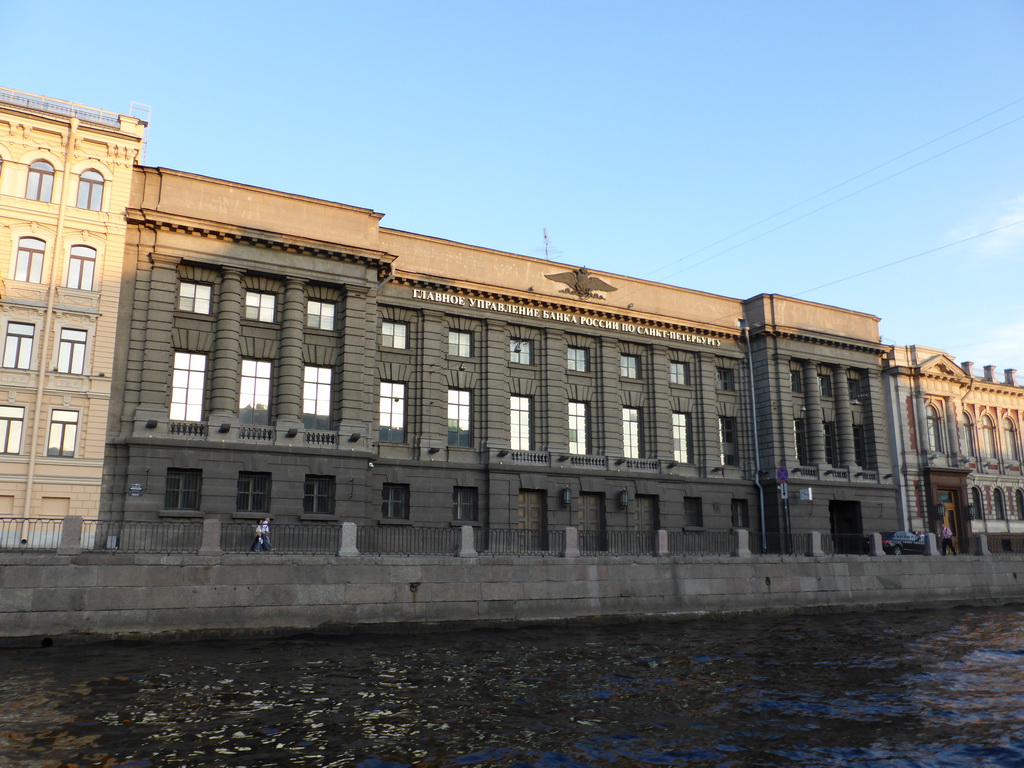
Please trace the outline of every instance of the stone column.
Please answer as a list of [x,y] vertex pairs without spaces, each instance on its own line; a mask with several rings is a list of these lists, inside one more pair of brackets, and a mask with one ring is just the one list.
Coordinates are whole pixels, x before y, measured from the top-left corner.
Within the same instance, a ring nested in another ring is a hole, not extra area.
[[282,315],[281,340],[279,358],[280,365],[277,403],[278,425],[283,421],[300,422],[302,417],[303,374],[303,349],[306,308],[305,295],[305,281],[294,278],[287,278]]
[[214,345],[210,420],[221,419],[234,419],[237,413],[240,381],[242,289],[241,281],[242,271],[232,268],[224,268],[219,293],[216,339]]
[[700,351],[696,356],[696,369],[693,373],[697,387],[697,406],[694,413],[695,423],[691,429],[691,434],[694,440],[694,462],[707,470],[721,466],[721,447],[719,435],[719,415],[716,379],[718,360],[715,355]]
[[[342,404],[339,430],[342,436],[342,445],[366,451],[376,439],[374,428],[378,416],[376,359],[378,342],[376,293],[372,297],[367,287],[347,285],[342,315],[341,346],[342,350],[339,380],[335,386],[341,394],[334,399]],[[354,441],[350,438],[359,435]]]
[[808,451],[811,464],[821,464],[825,462],[825,441],[823,420],[817,364],[812,361],[803,361],[803,372],[804,398],[806,409],[802,415],[804,421],[808,444]]
[[153,267],[149,275],[148,298],[143,316],[135,313],[135,322],[145,330],[145,342],[139,389],[139,408],[136,414],[136,421],[144,421],[152,418],[167,419],[167,396],[173,361],[172,334],[178,282],[177,270],[178,259],[153,253],[151,257]]
[[846,366],[833,366],[833,392],[835,400],[837,420],[838,444],[838,458],[840,466],[848,467],[856,463],[855,458],[855,443],[853,433],[853,417],[849,389],[849,381]]
[[946,397],[944,400],[944,424],[948,445],[947,453],[957,457],[961,453],[960,448],[958,422],[957,415],[952,398]]

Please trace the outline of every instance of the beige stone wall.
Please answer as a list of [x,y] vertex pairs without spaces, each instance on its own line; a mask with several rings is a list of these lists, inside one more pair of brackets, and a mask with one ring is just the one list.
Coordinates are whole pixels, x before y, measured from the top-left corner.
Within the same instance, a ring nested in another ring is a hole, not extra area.
[[[0,455],[0,496],[11,501],[0,505],[0,515],[22,517],[78,515],[95,519],[98,508],[126,227],[124,212],[128,203],[133,167],[142,146],[144,125],[135,118],[103,112],[100,120],[78,120],[61,111],[74,111],[77,106],[5,90],[6,98],[0,98],[0,252],[0,352],[11,320],[35,326],[30,367],[0,367],[0,404],[24,408],[23,435],[18,451]],[[47,457],[50,414],[54,408],[78,412],[77,439],[73,457]],[[83,373],[57,373],[58,347],[62,327],[88,332]],[[19,241],[23,237],[34,237],[45,241],[44,271],[40,282],[15,280],[15,265]],[[68,287],[69,254],[76,244],[96,251],[95,275],[91,291]],[[25,199],[30,164],[43,159],[55,168],[51,201]],[[92,169],[105,179],[100,211],[76,208],[80,174]]]

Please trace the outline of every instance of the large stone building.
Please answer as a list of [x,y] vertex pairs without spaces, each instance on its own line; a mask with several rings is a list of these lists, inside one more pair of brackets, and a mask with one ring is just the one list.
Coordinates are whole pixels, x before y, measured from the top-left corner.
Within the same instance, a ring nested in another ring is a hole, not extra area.
[[975,376],[972,361],[958,365],[949,354],[941,350],[914,346],[893,348],[886,372],[894,410],[892,416],[893,444],[898,447],[897,464],[900,480],[900,503],[909,528],[934,532],[944,523],[951,527],[963,547],[971,534],[1024,534],[1024,473],[1022,469],[1021,431],[1024,426],[1024,388],[1017,382],[1015,369],[1005,369],[999,379],[994,366],[985,366],[981,377]]
[[0,331],[3,335],[0,405],[0,517],[61,517],[70,514],[96,519],[99,503],[126,224],[124,215],[133,172],[144,139],[144,124],[136,118],[12,90],[0,89],[0,309]]
[[112,413],[104,510],[116,519],[251,519],[270,512],[278,522],[350,521],[386,525],[472,525],[539,529],[577,525],[584,531],[749,527],[769,548],[774,534],[812,530],[852,533],[901,527],[888,448],[881,374],[888,348],[880,344],[876,317],[772,294],[738,300],[383,228],[380,213],[161,168],[139,167],[132,188],[114,397],[123,409]]

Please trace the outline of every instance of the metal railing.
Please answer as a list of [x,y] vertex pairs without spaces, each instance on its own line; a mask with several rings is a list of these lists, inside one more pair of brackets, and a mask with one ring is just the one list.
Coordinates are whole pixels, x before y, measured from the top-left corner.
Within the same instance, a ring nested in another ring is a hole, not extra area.
[[668,543],[669,555],[732,555],[735,540],[733,531],[680,531],[682,532],[668,532]]
[[[314,555],[319,554],[336,554],[341,546],[342,529],[340,525],[332,524],[273,524],[270,532],[271,550],[281,553]],[[224,523],[221,527],[220,547],[226,553],[251,551],[255,538],[255,522]]]
[[202,521],[190,522],[160,521],[156,522],[132,521],[106,522],[102,521],[83,521],[80,545],[84,551],[97,551],[147,554],[197,553],[201,545],[203,526]]
[[453,556],[459,553],[461,541],[461,532],[459,528],[439,528],[393,525],[383,526],[360,526],[357,533],[357,549],[361,554],[380,555],[442,555]]
[[62,524],[62,519],[0,519],[0,551],[56,551],[60,543]]
[[595,554],[648,556],[656,554],[656,533],[652,531],[607,530],[603,531],[580,531],[578,535],[580,553],[590,555]]
[[565,547],[565,530],[558,530],[474,528],[474,546],[478,553],[496,555],[532,556],[561,555]]
[[868,554],[870,550],[869,535],[865,534],[822,534],[821,539],[821,545],[823,553],[828,556],[839,555],[853,555]]

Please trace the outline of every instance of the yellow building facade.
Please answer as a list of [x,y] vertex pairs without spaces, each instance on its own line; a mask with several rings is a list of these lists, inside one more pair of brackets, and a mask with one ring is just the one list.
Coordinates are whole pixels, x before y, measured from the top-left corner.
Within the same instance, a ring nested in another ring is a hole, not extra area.
[[126,227],[125,216],[133,170],[144,144],[145,123],[138,118],[0,87],[0,389],[0,518],[61,518],[71,514],[94,520],[98,513]]

